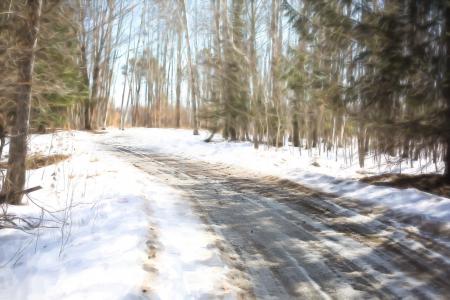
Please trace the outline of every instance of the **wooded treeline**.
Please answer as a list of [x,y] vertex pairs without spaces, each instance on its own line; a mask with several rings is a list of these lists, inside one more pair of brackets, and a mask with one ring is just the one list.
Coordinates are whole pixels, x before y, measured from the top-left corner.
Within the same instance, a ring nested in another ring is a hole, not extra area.
[[387,155],[409,163],[422,159],[435,162],[445,161],[445,174],[449,179],[450,157],[450,117],[448,39],[449,8],[446,1],[426,1],[404,0],[399,1],[245,0],[188,1],[188,20],[184,19],[187,4],[180,0],[149,2],[146,7],[151,7],[151,13],[142,10],[139,36],[125,74],[132,92],[128,94],[127,104],[122,115],[130,116],[132,126],[179,126],[180,86],[185,88],[185,107],[189,116],[183,123],[193,127],[207,128],[214,133],[219,132],[228,140],[252,140],[256,148],[261,144],[280,146],[288,142],[301,149],[321,148],[323,152],[336,152],[341,148],[352,148],[362,168],[368,156],[379,157]]
[[131,8],[127,1],[111,0],[22,0],[0,1],[0,71],[1,75],[0,88],[0,159],[7,136],[9,139],[8,169],[5,176],[2,172],[2,189],[0,202],[20,203],[25,183],[25,164],[27,153],[27,140],[30,129],[44,133],[47,128],[82,128],[89,129],[105,125],[110,107],[115,61],[118,56],[118,46],[121,40],[121,25]]
[[[0,138],[9,132],[11,149],[17,149],[9,156],[10,170],[23,167],[28,129],[43,131],[53,127],[95,129],[110,126],[191,127],[196,135],[199,128],[209,129],[212,134],[221,133],[227,140],[251,140],[257,148],[262,144],[277,147],[290,143],[301,151],[314,148],[329,153],[348,148],[356,154],[362,168],[368,156],[378,158],[385,154],[407,162],[425,159],[435,163],[444,162],[446,179],[450,181],[450,4],[445,0],[150,0],[141,1],[112,0],[9,0],[0,2],[0,70],[2,78],[0,85]],[[21,178],[3,184],[4,194],[9,186],[23,186]]]
[[385,154],[410,162],[423,158],[445,162],[445,175],[450,180],[450,98],[449,89],[450,9],[447,1],[418,1],[414,0],[388,1],[285,0],[259,1],[234,0],[209,2],[210,41],[207,47],[200,50],[199,73],[200,116],[203,121],[202,125],[222,132],[224,137],[234,140],[253,140],[256,148],[261,142],[278,147],[289,139],[293,145],[301,148],[322,147],[324,151],[336,151],[341,147],[356,147],[361,168],[368,153],[377,157]]
[[[142,10],[138,44],[129,61],[126,77],[133,92],[128,100],[132,103],[131,126],[180,126],[179,108],[180,86],[184,87],[185,102],[190,127],[208,128],[213,134],[219,132],[228,140],[251,140],[257,148],[261,144],[276,146],[291,143],[300,149],[318,148],[325,152],[336,152],[340,149],[352,148],[351,153],[356,153],[361,168],[368,156],[376,159],[386,155],[407,163],[422,160],[445,163],[445,177],[450,180],[450,90],[449,82],[450,8],[447,1],[392,0],[386,1],[364,0],[199,0],[188,1],[173,0],[146,2],[152,13]],[[143,83],[147,92],[143,96],[139,94]],[[145,26],[152,21],[155,26]]]

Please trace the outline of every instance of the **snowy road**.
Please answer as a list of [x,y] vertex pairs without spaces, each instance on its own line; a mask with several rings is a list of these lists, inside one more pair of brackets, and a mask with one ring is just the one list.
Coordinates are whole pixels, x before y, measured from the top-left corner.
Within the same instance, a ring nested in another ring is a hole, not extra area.
[[280,299],[302,298],[307,299],[351,299],[372,298],[395,299],[399,298],[444,299],[450,296],[450,249],[447,243],[431,241],[432,237],[410,229],[408,225],[394,222],[384,213],[380,213],[367,207],[350,206],[344,200],[320,193],[296,184],[270,177],[260,177],[245,170],[223,165],[191,160],[142,148],[136,148],[119,144],[108,143],[107,147],[119,156],[147,173],[162,179],[169,185],[183,192],[187,201],[221,240],[215,244],[221,251],[222,260],[230,267],[230,282],[239,287],[243,298]]

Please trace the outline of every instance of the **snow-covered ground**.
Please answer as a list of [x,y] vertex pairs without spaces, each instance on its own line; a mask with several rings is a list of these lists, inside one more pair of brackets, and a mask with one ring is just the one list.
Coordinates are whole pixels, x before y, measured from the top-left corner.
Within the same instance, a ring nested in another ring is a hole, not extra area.
[[[29,195],[24,206],[2,206],[4,212],[41,223],[34,229],[0,229],[0,299],[139,299],[146,296],[158,299],[234,298],[238,292],[229,281],[230,271],[222,259],[216,245],[216,238],[194,212],[182,191],[169,186],[163,179],[148,174],[108,152],[100,143],[125,145],[186,158],[241,167],[261,174],[281,177],[355,201],[367,201],[403,213],[410,213],[448,226],[450,219],[450,199],[436,196],[412,189],[403,190],[360,183],[357,179],[363,173],[376,174],[389,171],[390,165],[366,161],[367,169],[360,171],[356,160],[344,162],[342,156],[318,155],[318,151],[298,153],[297,149],[290,147],[254,150],[252,143],[228,143],[218,137],[211,143],[202,142],[208,132],[202,132],[200,136],[193,136],[190,130],[136,128],[124,131],[110,130],[102,135],[82,132],[65,132],[54,134],[32,136],[30,151],[44,154],[63,153],[71,155],[67,161],[29,172],[27,187],[40,185],[44,188]],[[413,173],[421,167],[418,163],[412,168],[402,170]]]
[[194,214],[182,195],[159,180],[140,171],[136,168],[98,149],[92,141],[94,135],[82,132],[67,132],[56,134],[33,136],[31,140],[31,152],[48,153],[65,153],[71,155],[70,160],[29,172],[27,187],[41,185],[43,189],[29,195],[23,206],[3,206],[3,212],[41,224],[36,229],[0,229],[0,299],[10,300],[17,299],[139,299],[149,294],[159,299],[181,299],[214,295],[226,296],[226,280],[227,268],[221,260],[218,250],[213,246],[215,238]]
[[408,164],[399,165],[390,163],[392,159],[386,157],[381,163],[370,157],[366,158],[365,169],[359,169],[357,157],[344,159],[344,154],[342,150],[337,154],[325,153],[320,154],[318,149],[308,151],[302,150],[301,155],[297,148],[287,146],[279,149],[262,146],[257,151],[250,142],[229,143],[217,136],[210,144],[202,141],[208,136],[208,132],[203,132],[198,136],[193,136],[191,130],[133,128],[125,131],[112,130],[104,137],[115,140],[121,144],[133,142],[133,146],[150,149],[155,152],[168,153],[184,157],[216,163],[223,163],[250,169],[262,174],[273,175],[300,183],[306,186],[347,198],[360,201],[365,201],[388,208],[392,210],[421,217],[423,222],[434,221],[447,228],[450,222],[450,199],[433,195],[413,189],[401,189],[370,185],[357,181],[364,174],[379,174],[387,172],[398,172],[401,166],[403,173],[435,172],[435,166],[424,162],[416,162],[412,167]]

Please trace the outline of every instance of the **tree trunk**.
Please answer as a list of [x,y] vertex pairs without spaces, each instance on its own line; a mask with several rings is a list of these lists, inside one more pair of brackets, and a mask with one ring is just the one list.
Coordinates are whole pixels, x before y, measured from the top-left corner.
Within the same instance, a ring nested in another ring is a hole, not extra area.
[[249,31],[250,31],[249,45],[248,49],[249,49],[251,85],[251,105],[253,116],[253,140],[254,148],[259,149],[260,124],[261,116],[261,108],[262,104],[259,100],[259,88],[258,67],[256,47],[256,30],[257,14],[256,7],[254,1],[250,1],[250,27]]
[[25,184],[26,167],[25,164],[27,152],[27,140],[29,125],[31,105],[33,72],[35,57],[35,53],[38,37],[42,5],[42,0],[28,0],[26,4],[26,15],[27,19],[24,28],[19,28],[17,32],[19,43],[18,47],[19,51],[17,62],[18,68],[18,74],[16,96],[16,117],[11,136],[8,165],[8,169],[5,182],[1,193],[6,197],[6,201],[11,204],[20,204],[22,196],[21,192],[24,188]]
[[282,40],[280,28],[280,4],[281,4],[280,0],[272,0],[272,12],[270,26],[270,36],[272,48],[271,67],[271,91],[272,101],[274,108],[274,118],[272,126],[272,145],[278,147],[282,146],[283,142],[281,120],[282,110],[281,72],[280,68],[281,64],[281,60]]
[[0,114],[0,159],[1,161],[3,150],[5,145],[6,129],[6,121],[1,113]]
[[196,89],[195,74],[193,69],[191,49],[190,42],[189,30],[188,26],[186,9],[185,0],[180,0],[179,2],[181,7],[182,13],[181,11],[184,25],[186,41],[189,70],[190,79],[191,83],[191,97],[193,113],[192,112],[193,124],[193,135],[199,135],[198,127],[197,110],[196,93]]
[[[448,114],[447,112],[446,117],[447,115],[445,127],[450,128],[450,4],[446,3],[445,14],[445,29],[444,33],[445,37],[446,57],[445,56],[446,65],[445,69],[443,95],[446,101],[447,108]],[[446,151],[444,159],[445,166],[444,175],[446,181],[450,183],[450,130],[445,130],[444,142],[446,147]]]
[[176,128],[180,128],[180,119],[181,91],[182,69],[182,61],[181,57],[182,53],[181,48],[182,50],[182,38],[181,29],[178,29],[177,44],[177,61],[176,82]]
[[121,97],[120,116],[120,122],[119,129],[124,130],[124,110],[123,112],[124,105],[125,95],[128,78],[128,72],[129,74],[128,67],[129,63],[130,49],[132,33],[132,26],[130,26],[129,36],[128,39],[127,52],[125,68],[124,75],[124,81],[122,93]]
[[294,114],[293,118],[294,118],[292,123],[293,129],[292,136],[293,134],[293,145],[294,147],[298,147],[300,146],[299,133],[299,125],[298,120],[296,115]]
[[0,160],[1,160],[3,152],[4,147],[6,142],[5,140],[5,136],[3,135],[1,135],[0,138]]
[[360,168],[364,168],[365,157],[366,153],[366,148],[364,132],[364,125],[362,124],[359,125],[357,140],[358,146],[358,154],[359,164]]
[[[98,93],[99,77],[100,69],[99,62],[96,62],[94,66],[93,75],[92,81],[93,80],[91,95],[89,102],[89,103],[86,108],[87,112],[85,110],[85,115],[89,114],[88,118],[88,122],[85,127],[86,130],[90,130],[94,127],[95,127],[95,121],[92,120],[94,115],[94,111],[96,107],[98,100]],[[92,122],[94,122],[94,126],[92,124]]]
[[[89,76],[88,72],[87,59],[86,46],[83,44],[81,47],[81,62],[83,73],[83,79],[85,82],[88,87],[89,85]],[[88,95],[84,100],[84,106],[83,104],[84,114],[84,127],[87,131],[91,129],[90,108],[90,99]]]
[[444,173],[444,177],[448,183],[449,181],[450,183],[450,138],[447,138],[446,145],[446,151],[444,159],[445,167]]

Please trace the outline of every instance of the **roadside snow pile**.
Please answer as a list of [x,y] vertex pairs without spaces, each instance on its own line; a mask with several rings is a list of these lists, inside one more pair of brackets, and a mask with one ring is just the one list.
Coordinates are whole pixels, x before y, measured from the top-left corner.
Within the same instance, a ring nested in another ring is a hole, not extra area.
[[[370,202],[375,205],[381,205],[392,210],[400,212],[404,215],[420,216],[420,223],[431,221],[436,222],[445,227],[450,223],[450,199],[433,195],[413,189],[400,190],[395,188],[369,185],[355,180],[362,173],[378,174],[391,171],[395,171],[392,166],[386,163],[382,165],[368,159],[366,161],[367,169],[361,170],[357,165],[357,158],[353,164],[345,164],[342,156],[320,156],[315,152],[308,153],[304,150],[300,156],[296,148],[290,147],[264,149],[264,145],[257,151],[250,142],[234,143],[225,142],[219,136],[210,143],[203,142],[209,133],[203,132],[198,136],[193,136],[190,130],[133,128],[122,131],[112,130],[107,134],[107,138],[113,138],[119,143],[124,143],[156,152],[169,153],[184,157],[216,163],[222,163],[245,168],[267,175],[274,175],[300,183],[306,186],[355,200]],[[416,173],[425,166],[418,163],[413,167],[403,168],[402,172],[411,173]],[[433,166],[427,171],[433,171]]]
[[[51,135],[32,136],[31,141],[31,152],[48,153],[63,153],[72,155],[68,160],[29,172],[27,187],[42,185],[43,189],[29,195],[26,205],[2,207],[6,212],[40,225],[36,228],[27,230],[9,229],[0,229],[0,299],[10,300],[19,299],[140,299],[147,293],[162,299],[172,299],[212,294],[215,288],[226,275],[226,268],[216,256],[216,251],[210,244],[210,237],[196,217],[190,214],[190,208],[188,204],[181,205],[182,200],[170,188],[125,162],[97,149],[92,140],[94,135],[83,132],[64,132]],[[163,244],[156,257],[148,256],[152,244]],[[150,274],[153,269],[162,274],[153,282]],[[201,258],[215,256],[216,260],[200,261]],[[191,251],[181,255],[184,246]],[[186,239],[190,239],[188,245],[179,243]],[[200,278],[200,271],[204,272],[206,278]],[[151,229],[158,233],[152,237]]]
[[140,191],[140,186],[134,181],[126,181],[136,172],[112,157],[99,157],[90,144],[82,141],[89,136],[85,133],[58,133],[60,134],[36,136],[31,139],[31,148],[33,152],[49,153],[71,153],[71,159],[60,163],[29,172],[27,186],[42,185],[43,189],[31,194],[26,205],[6,207],[8,214],[12,214],[40,224],[36,229],[22,231],[15,229],[0,229],[0,299],[121,299],[139,294],[141,285],[147,273],[142,269],[143,262],[147,256],[145,242],[148,231],[148,222],[145,211],[145,199]]

